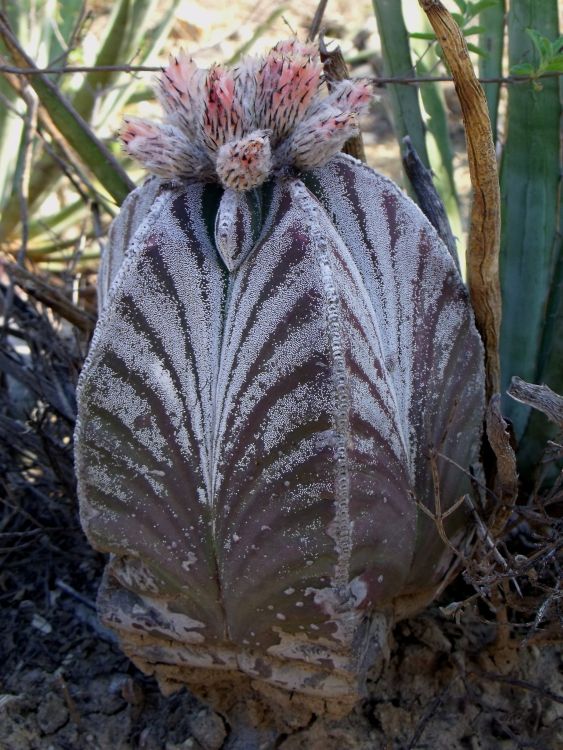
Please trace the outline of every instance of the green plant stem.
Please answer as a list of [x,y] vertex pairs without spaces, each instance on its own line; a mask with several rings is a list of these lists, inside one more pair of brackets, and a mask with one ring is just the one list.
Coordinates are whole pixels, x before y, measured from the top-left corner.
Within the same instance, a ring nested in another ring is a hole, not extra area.
[[[506,4],[506,0],[496,0],[496,5],[483,10],[479,17],[480,23],[486,30],[479,35],[479,47],[485,51],[485,56],[479,58],[479,72],[481,78],[493,78],[500,77],[502,73],[502,62],[504,46],[504,35]],[[497,138],[497,124],[500,93],[500,85],[496,83],[486,83],[484,87],[495,143]]]
[[[119,54],[127,34],[128,20],[131,4],[130,0],[122,0],[113,7],[113,11],[108,23],[107,30],[96,59],[96,65],[111,65],[120,59]],[[109,75],[92,69],[85,77],[79,89],[73,99],[73,105],[83,118],[87,120],[91,118],[100,90],[111,86],[118,74]]]
[[[409,40],[403,17],[400,0],[372,0],[382,47],[386,75],[392,77],[408,76],[413,74],[413,67],[410,53]],[[425,138],[425,131],[416,88],[391,85],[389,87],[397,138],[400,143],[405,136],[410,136],[414,148],[426,167],[430,167]]]

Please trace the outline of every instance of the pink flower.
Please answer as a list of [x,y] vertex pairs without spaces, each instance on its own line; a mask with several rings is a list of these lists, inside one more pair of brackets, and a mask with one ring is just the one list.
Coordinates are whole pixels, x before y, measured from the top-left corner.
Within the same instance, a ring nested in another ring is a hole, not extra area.
[[220,182],[226,188],[242,191],[258,186],[270,177],[293,168],[304,170],[319,166],[329,160],[357,130],[358,114],[367,107],[372,95],[368,81],[341,81],[328,93],[322,83],[322,66],[315,46],[294,40],[280,42],[264,57],[246,59],[231,69],[216,65],[206,71],[200,68],[184,53],[172,58],[159,79],[158,96],[163,107],[165,119],[162,124],[130,119],[125,122],[120,134],[125,150],[151,171],[163,177]]

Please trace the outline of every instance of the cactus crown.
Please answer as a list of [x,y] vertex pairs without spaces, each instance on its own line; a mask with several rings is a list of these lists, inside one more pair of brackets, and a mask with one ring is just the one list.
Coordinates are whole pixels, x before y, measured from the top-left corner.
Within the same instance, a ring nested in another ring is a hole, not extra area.
[[134,118],[126,119],[120,133],[125,150],[151,172],[166,179],[194,179],[205,182],[220,182],[223,187],[243,191],[259,186],[271,176],[292,169],[305,170],[321,166],[337,153],[348,139],[357,133],[357,116],[371,100],[371,85],[365,80],[346,80],[334,84],[329,92],[323,91],[323,67],[315,46],[291,40],[278,43],[265,57],[248,57],[232,69],[216,65],[207,70],[200,68],[184,53],[172,58],[158,80],[157,94],[166,116],[161,124]]

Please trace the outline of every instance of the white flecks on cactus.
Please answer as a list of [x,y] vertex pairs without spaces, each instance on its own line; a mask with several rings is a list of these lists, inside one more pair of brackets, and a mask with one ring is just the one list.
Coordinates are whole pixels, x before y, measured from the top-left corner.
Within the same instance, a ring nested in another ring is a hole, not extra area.
[[337,150],[357,129],[358,115],[372,97],[366,81],[343,81],[326,90],[315,47],[291,41],[280,43],[264,58],[248,58],[232,69],[216,66],[203,71],[184,53],[172,59],[160,78],[158,94],[165,114],[160,124],[130,118],[121,130],[125,149],[157,176],[129,197],[112,229],[100,276],[100,317],[78,389],[76,461],[82,523],[94,546],[112,555],[98,603],[104,620],[121,634],[127,651],[140,666],[163,680],[191,681],[195,668],[242,671],[253,680],[326,698],[355,696],[376,651],[383,649],[389,621],[431,599],[442,583],[453,554],[421,506],[433,511],[438,500],[452,544],[461,542],[468,527],[463,507],[447,514],[459,497],[470,490],[469,467],[476,463],[483,412],[483,353],[465,290],[449,254],[416,206],[386,179]]
[[[161,187],[144,222],[136,216],[141,194],[131,196],[118,225],[128,238],[126,253],[118,236],[104,274],[103,308],[79,388],[77,468],[83,525],[94,544],[124,563],[109,573],[100,605],[106,621],[122,633],[145,632],[147,645],[131,638],[129,652],[142,665],[161,663],[222,669],[226,664],[273,684],[325,696],[357,690],[354,673],[370,666],[379,632],[378,618],[392,616],[397,598],[416,592],[436,592],[451,555],[419,504],[434,509],[435,493],[430,462],[435,450],[443,513],[470,487],[465,469],[475,462],[483,408],[482,351],[464,289],[450,256],[418,209],[392,183],[349,157],[338,155],[318,169],[250,191],[217,190],[202,183]],[[452,540],[464,534],[464,513],[460,508],[446,519]],[[175,607],[182,613],[185,636],[178,633]]]
[[263,58],[247,58],[231,69],[216,65],[203,71],[184,53],[172,58],[160,77],[157,94],[164,110],[164,122],[159,124],[137,119],[126,120],[121,131],[121,139],[127,152],[155,175],[168,179],[195,179],[201,181],[217,181],[225,187],[243,191],[256,187],[277,173],[320,166],[337,153],[348,139],[357,133],[357,115],[367,107],[371,98],[371,85],[365,80],[339,82],[329,93],[322,82],[323,67],[315,45],[289,40],[278,44]]

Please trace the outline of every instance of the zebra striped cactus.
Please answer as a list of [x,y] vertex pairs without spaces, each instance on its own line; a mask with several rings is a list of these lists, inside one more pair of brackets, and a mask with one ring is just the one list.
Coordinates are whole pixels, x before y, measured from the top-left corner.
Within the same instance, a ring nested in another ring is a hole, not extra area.
[[[187,683],[212,698],[212,687],[244,682],[271,695],[292,691],[316,706],[349,708],[361,693],[366,671],[383,648],[389,624],[429,603],[448,573],[452,558],[431,517],[438,506],[444,514],[470,490],[467,469],[478,461],[484,395],[483,354],[464,286],[446,249],[416,206],[393,183],[338,150],[357,129],[357,116],[371,97],[367,83],[346,81],[323,93],[321,65],[313,47],[284,41],[262,59],[249,59],[233,69],[200,70],[184,55],[172,60],[161,76],[159,94],[166,116],[163,125],[129,119],[121,132],[126,150],[156,175],[129,197],[112,228],[100,275],[100,318],[80,381],[76,457],[82,524],[93,546],[111,555],[97,603],[104,622],[116,630],[128,655],[168,690]],[[457,546],[467,537],[467,518],[462,504],[444,520],[445,532]]]

